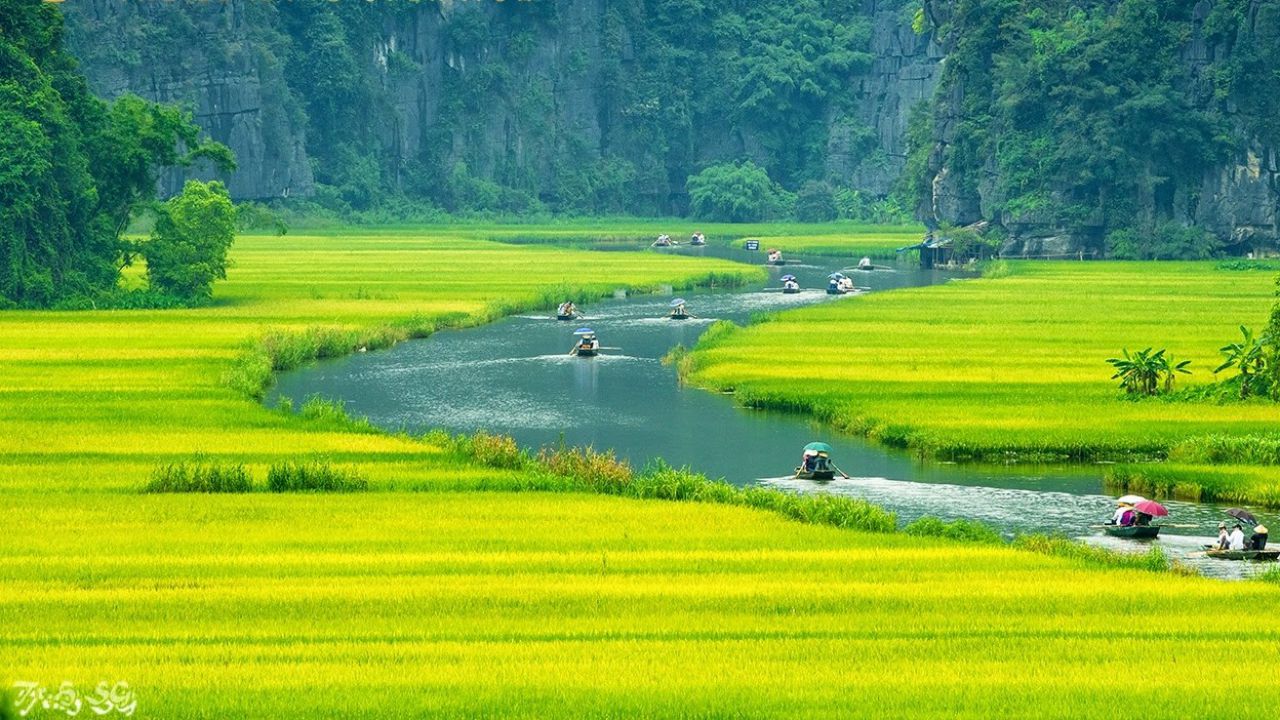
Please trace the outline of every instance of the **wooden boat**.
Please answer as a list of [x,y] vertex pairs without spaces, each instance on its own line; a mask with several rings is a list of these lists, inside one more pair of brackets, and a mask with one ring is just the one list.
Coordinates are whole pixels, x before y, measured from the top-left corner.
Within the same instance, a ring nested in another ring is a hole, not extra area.
[[575,349],[575,355],[579,357],[593,357],[598,355],[598,349],[585,348],[580,346]]
[[1280,558],[1280,549],[1250,550],[1222,550],[1210,549],[1206,551],[1206,556],[1217,559],[1236,561],[1275,561]]
[[829,295],[840,295],[847,294],[847,291],[843,290],[836,286],[828,286],[826,293]]
[[574,320],[576,316],[571,314],[572,315],[559,315],[559,313],[556,317],[557,320],[562,321],[570,321]]
[[1140,526],[1142,525],[1120,526],[1116,525],[1114,526],[1105,526],[1104,531],[1107,535],[1115,537],[1139,539],[1147,539],[1156,538],[1159,534],[1160,530],[1160,526],[1152,525]]
[[679,314],[673,313],[669,315],[669,319],[674,320],[688,320],[691,316],[686,313]]
[[797,468],[795,475],[796,479],[817,480],[832,480],[835,476],[835,470],[823,470],[807,471],[802,468]]
[[801,289],[798,287],[784,287],[782,291],[784,295],[785,294],[797,294],[801,292]]

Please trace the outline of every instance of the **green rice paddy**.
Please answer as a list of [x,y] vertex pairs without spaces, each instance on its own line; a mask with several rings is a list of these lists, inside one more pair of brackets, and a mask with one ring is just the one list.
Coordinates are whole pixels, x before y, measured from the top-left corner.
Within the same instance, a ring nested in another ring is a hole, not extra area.
[[1280,633],[1269,613],[1280,587],[1108,569],[1027,552],[801,525],[759,512],[717,506],[572,495],[463,493],[379,493],[354,496],[56,496],[36,504],[8,492],[0,497],[10,530],[0,540],[0,623],[7,676],[49,683],[127,680],[136,690],[139,717],[703,717],[1070,718],[1107,715],[1117,699],[1142,686],[1144,718],[1210,717],[1246,698],[1253,708],[1280,703],[1280,688],[1268,673],[1228,672],[1223,667],[1273,664]]
[[[560,297],[733,278],[757,271],[712,260],[504,245],[456,236],[379,232],[238,240],[230,280],[217,286],[214,307],[179,311],[5,312],[0,326],[0,682],[74,683],[83,691],[122,679],[136,690],[138,718],[313,717],[970,717],[1069,718],[1109,714],[1138,687],[1147,718],[1207,717],[1241,705],[1264,709],[1280,701],[1280,688],[1267,673],[1228,672],[1225,667],[1274,664],[1280,632],[1269,612],[1280,588],[1264,582],[1233,583],[1125,569],[1004,547],[808,525],[762,510],[716,504],[494,489],[532,488],[520,468],[499,470],[461,461],[446,442],[376,432],[323,412],[299,415],[263,408],[245,394],[243,369],[266,356],[277,364],[488,319]],[[995,418],[1030,418],[1035,392],[1059,393],[1054,378],[1093,392],[1106,358],[1135,333],[1203,365],[1240,318],[1263,314],[1269,279],[1240,274],[1219,278],[1206,266],[1020,266],[1013,277],[832,303],[719,339],[700,358],[702,380],[720,383],[758,348],[738,387],[812,389],[796,373],[817,372],[828,402],[862,402],[856,378],[892,378],[917,399],[937,398],[943,421],[966,406],[955,387],[980,389],[993,369],[1011,372],[1019,389],[996,397]],[[316,461],[360,473],[374,491],[343,494],[140,494],[157,465],[196,461],[245,463],[259,485],[271,464]],[[1057,313],[1081,312],[1067,288],[1104,283],[1089,300],[1118,311],[1152,295],[1171,301],[1133,326],[1070,333],[1078,361],[1053,360],[1055,371],[1038,381],[984,342],[1010,337],[1023,353],[1069,325]],[[1050,287],[1053,308],[999,307],[979,295]],[[899,335],[896,355],[881,327],[926,332],[940,316],[936,337],[956,341],[949,354]],[[836,360],[802,352],[816,330],[850,348]],[[1229,407],[1231,427],[1253,428],[1252,407]],[[1036,427],[1012,423],[1019,446],[1035,447]],[[1174,300],[1179,283],[1194,289],[1190,310]],[[1187,325],[1218,311],[1225,329]],[[1121,412],[1157,412],[1156,404],[1121,404]],[[962,363],[975,356],[991,366],[979,373]],[[966,426],[959,419],[930,426],[936,432]]]
[[1270,432],[1280,416],[1276,406],[1266,402],[1225,404],[1123,399],[1105,361],[1125,349],[1166,348],[1177,358],[1191,360],[1193,375],[1179,377],[1183,385],[1213,381],[1221,346],[1234,339],[1240,323],[1264,324],[1275,288],[1270,273],[1219,271],[1212,263],[1016,263],[1008,277],[955,281],[940,287],[896,291],[800,309],[747,329],[713,334],[694,354],[692,378],[703,386],[734,389],[744,402],[812,410],[846,429],[947,459],[998,459],[1010,456],[1097,459],[1164,453],[1176,443],[1198,435],[1244,435]]

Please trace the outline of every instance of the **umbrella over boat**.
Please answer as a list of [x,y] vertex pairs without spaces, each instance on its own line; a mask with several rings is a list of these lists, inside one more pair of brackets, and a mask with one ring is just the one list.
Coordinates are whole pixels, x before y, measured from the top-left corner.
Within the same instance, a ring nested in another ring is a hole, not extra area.
[[685,299],[681,298],[674,298],[670,303],[670,307],[673,308],[679,307],[685,305],[686,303]]
[[1163,517],[1169,514],[1167,509],[1159,503],[1151,500],[1142,500],[1134,504],[1134,509],[1141,513],[1156,517]]
[[1223,511],[1228,515],[1238,520],[1254,525],[1258,523],[1257,519],[1253,514],[1246,510],[1239,508],[1231,508]]
[[1146,498],[1142,496],[1130,494],[1118,498],[1116,502],[1119,505],[1134,505],[1137,503],[1146,501]]
[[780,277],[781,281],[786,282],[790,281],[794,281],[798,278],[793,274],[787,274]]
[[594,330],[587,328],[581,328],[572,333],[577,336],[586,336],[595,334]]

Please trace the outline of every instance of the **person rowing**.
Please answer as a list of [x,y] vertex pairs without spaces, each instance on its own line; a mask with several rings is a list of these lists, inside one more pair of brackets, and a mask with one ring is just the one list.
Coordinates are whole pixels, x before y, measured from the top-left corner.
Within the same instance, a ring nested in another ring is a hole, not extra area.
[[557,319],[562,320],[571,320],[577,317],[581,317],[575,305],[571,300],[567,300],[558,307],[557,312]]

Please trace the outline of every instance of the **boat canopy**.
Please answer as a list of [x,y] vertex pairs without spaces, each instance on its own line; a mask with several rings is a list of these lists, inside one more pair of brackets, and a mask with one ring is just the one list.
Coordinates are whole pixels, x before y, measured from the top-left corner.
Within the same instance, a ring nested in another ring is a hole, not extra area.
[[674,298],[670,303],[670,307],[674,308],[682,306],[686,304],[686,301],[682,298]]
[[574,332],[574,335],[583,336],[587,336],[596,334],[593,329],[587,328],[580,328]]

